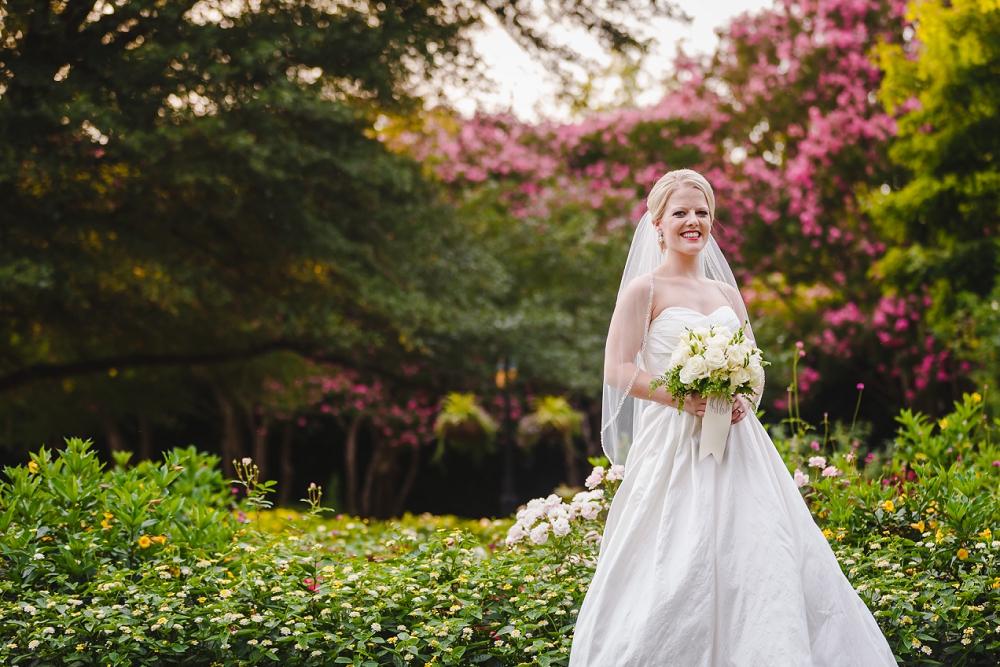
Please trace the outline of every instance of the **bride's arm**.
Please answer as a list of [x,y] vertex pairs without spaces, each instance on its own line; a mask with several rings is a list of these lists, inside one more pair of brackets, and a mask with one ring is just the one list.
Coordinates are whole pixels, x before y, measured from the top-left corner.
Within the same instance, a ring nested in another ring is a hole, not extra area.
[[[649,387],[654,378],[647,372],[636,366],[635,361],[643,345],[643,339],[647,332],[647,321],[652,316],[649,276],[641,276],[630,283],[620,298],[612,317],[605,353],[605,382],[619,390],[634,397],[676,407],[677,403],[663,387],[659,387],[650,395]],[[685,400],[684,410],[695,414],[704,415],[705,400],[691,396]]]

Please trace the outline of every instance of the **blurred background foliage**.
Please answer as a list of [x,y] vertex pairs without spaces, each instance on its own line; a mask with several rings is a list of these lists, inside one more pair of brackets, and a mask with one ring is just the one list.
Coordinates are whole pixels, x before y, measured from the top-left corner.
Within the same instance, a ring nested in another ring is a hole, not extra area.
[[[977,383],[996,383],[997,278],[1000,10],[990,1],[922,2],[909,10],[898,0],[784,0],[727,26],[714,57],[694,60],[679,52],[662,102],[648,108],[615,107],[565,122],[524,123],[508,115],[463,117],[430,103],[440,85],[483,86],[482,69],[468,37],[489,15],[557,74],[580,110],[601,68],[592,57],[555,43],[546,27],[550,20],[585,29],[616,58],[625,77],[650,46],[620,17],[684,17],[669,3],[622,0],[595,8],[572,0],[342,3],[262,0],[256,3],[5,0],[0,6],[0,440],[3,458],[20,463],[42,443],[58,447],[65,436],[91,437],[110,452],[130,449],[140,461],[189,442],[218,453],[229,477],[231,461],[250,454],[280,490],[323,482],[331,504],[357,515],[390,516],[409,510],[484,516],[498,511],[500,453],[491,436],[461,443],[436,461],[435,421],[449,392],[471,393],[493,422],[519,423],[518,497],[545,495],[559,482],[577,483],[585,458],[599,453],[600,372],[604,338],[632,228],[648,188],[665,170],[689,166],[703,171],[718,189],[721,242],[741,280],[761,343],[771,360],[765,419],[782,419],[795,341],[804,341],[807,355],[798,367],[803,415],[815,423],[852,414],[858,381],[870,387],[860,412],[876,444],[892,435],[894,414],[903,406],[938,415]],[[496,370],[499,359],[516,361],[517,375],[501,382]],[[559,445],[526,449],[535,439]]]

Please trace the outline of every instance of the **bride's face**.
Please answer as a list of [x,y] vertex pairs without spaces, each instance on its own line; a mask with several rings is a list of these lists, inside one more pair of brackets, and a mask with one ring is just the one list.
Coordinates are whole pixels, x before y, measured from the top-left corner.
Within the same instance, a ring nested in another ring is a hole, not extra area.
[[693,187],[682,187],[674,192],[668,200],[662,217],[657,225],[662,231],[667,249],[688,254],[698,254],[708,241],[712,226],[707,199],[701,191]]

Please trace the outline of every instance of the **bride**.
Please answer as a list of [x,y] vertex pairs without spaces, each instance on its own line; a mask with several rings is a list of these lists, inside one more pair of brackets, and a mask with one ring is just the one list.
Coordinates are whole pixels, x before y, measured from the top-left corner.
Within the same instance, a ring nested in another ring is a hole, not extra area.
[[665,371],[677,340],[684,329],[722,323],[735,331],[748,317],[731,271],[711,235],[715,214],[715,194],[706,179],[690,169],[668,172],[653,187],[647,199],[648,210],[635,233],[607,340],[602,444],[613,463],[627,463],[625,477],[611,504],[596,571],[577,620],[569,667],[889,667],[897,664],[874,618],[850,585],[765,430],[754,414],[754,403],[739,395],[733,402],[732,425],[725,454],[718,466],[713,456],[698,461],[698,446],[706,399],[689,396],[680,412],[664,387],[649,394],[650,381]]

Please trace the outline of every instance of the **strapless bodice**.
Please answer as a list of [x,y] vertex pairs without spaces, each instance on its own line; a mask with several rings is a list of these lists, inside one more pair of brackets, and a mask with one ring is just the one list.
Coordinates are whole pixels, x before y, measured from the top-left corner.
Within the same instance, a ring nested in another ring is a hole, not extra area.
[[705,327],[713,325],[725,325],[734,332],[742,325],[733,309],[729,306],[723,306],[708,314],[683,307],[667,307],[651,321],[646,345],[645,358],[647,372],[655,377],[666,372],[672,354],[682,333],[688,328]]

